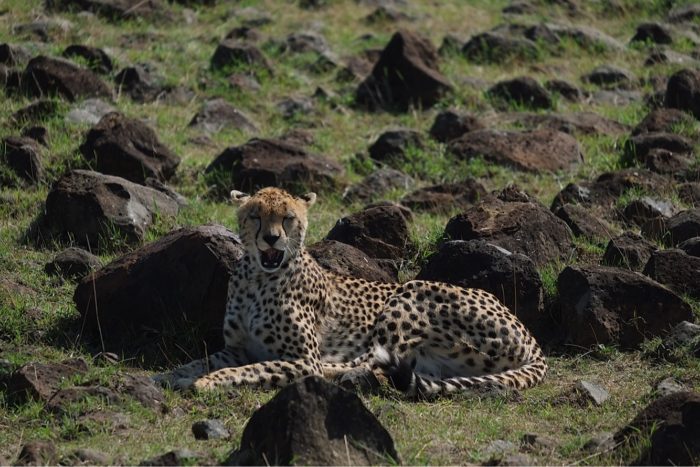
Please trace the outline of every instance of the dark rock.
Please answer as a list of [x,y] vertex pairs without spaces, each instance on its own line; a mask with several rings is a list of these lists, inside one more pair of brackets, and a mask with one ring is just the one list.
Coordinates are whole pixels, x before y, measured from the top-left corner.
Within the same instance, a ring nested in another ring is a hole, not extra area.
[[195,438],[199,440],[220,439],[226,439],[230,437],[230,433],[229,432],[221,421],[216,419],[210,419],[196,422],[192,426],[192,431]]
[[700,5],[693,3],[689,3],[689,4],[676,7],[670,10],[667,17],[670,22],[674,23],[691,22],[700,16]]
[[51,397],[61,386],[65,382],[76,375],[84,374],[89,369],[86,363],[82,358],[65,360],[59,363],[46,363],[32,362],[24,365],[12,374],[7,383],[7,394],[12,398],[22,401],[30,398],[44,402],[48,401]]
[[653,219],[642,225],[642,235],[646,238],[663,241],[666,245],[675,246],[686,240],[695,237],[700,236],[700,208],[694,208],[680,212],[668,219],[660,218]]
[[[644,63],[645,66],[649,67],[661,64],[670,64],[684,66],[692,66],[697,64],[697,60],[690,56],[676,52],[669,49],[655,49],[650,52]],[[664,100],[664,93],[662,93],[659,103],[663,106]]]
[[399,279],[394,271],[382,262],[367,256],[364,252],[348,244],[333,240],[324,240],[308,247],[307,250],[322,267],[327,270],[340,275],[349,277],[360,278],[371,281],[388,282],[395,282]]
[[364,22],[371,25],[382,23],[393,23],[405,20],[410,20],[412,17],[395,8],[389,6],[381,5],[364,18]]
[[51,118],[57,115],[60,110],[59,104],[54,100],[41,99],[30,104],[15,112],[11,117],[12,121],[21,125],[36,122],[40,122]]
[[269,402],[255,412],[243,431],[239,450],[233,453],[225,463],[240,465],[266,463],[281,465],[299,464],[336,465],[344,464],[361,465],[399,461],[392,438],[356,395],[335,386],[318,377],[308,377],[284,388]]
[[143,461],[138,465],[143,466],[174,466],[197,465],[202,465],[204,464],[203,460],[205,456],[203,454],[186,449],[177,449]]
[[277,102],[276,105],[277,109],[284,119],[291,119],[311,113],[314,107],[314,102],[311,98],[305,97],[287,97]]
[[178,96],[178,93],[187,94],[182,88],[169,86],[164,85],[164,79],[157,72],[155,66],[149,63],[140,63],[135,65],[123,68],[114,78],[120,93],[125,93],[130,96],[133,101],[140,103],[146,103],[161,100],[167,101],[169,100],[176,101],[180,100],[183,103],[188,103],[193,96]]
[[69,111],[65,118],[66,122],[94,125],[98,124],[103,117],[109,113],[116,112],[116,108],[100,99],[95,98],[91,98],[83,101],[78,104]]
[[550,96],[546,89],[535,80],[529,77],[519,77],[514,79],[499,82],[488,90],[488,95],[498,101],[514,104],[533,109],[548,109],[552,108],[553,104]]
[[274,186],[295,190],[304,187],[308,189],[321,190],[334,187],[337,183],[336,179],[344,174],[344,169],[339,163],[316,154],[310,153],[298,147],[279,140],[255,138],[240,146],[226,148],[207,168],[205,173],[220,176],[218,183],[227,196],[229,188],[245,191],[253,191],[259,187]]
[[22,131],[22,136],[29,138],[37,142],[43,146],[48,148],[48,131],[46,127],[42,126],[27,126]]
[[602,264],[609,266],[613,266],[620,267],[634,271],[641,271],[648,261],[652,253],[658,248],[655,244],[648,241],[638,235],[631,232],[625,232],[609,241],[602,259]]
[[555,79],[546,81],[544,85],[545,88],[552,93],[557,93],[570,102],[580,102],[583,98],[583,92],[576,86],[564,80]]
[[209,133],[214,133],[219,131],[224,128],[232,128],[245,131],[258,132],[256,125],[244,114],[223,99],[218,98],[205,102],[200,110],[193,118],[188,125],[197,128]]
[[245,73],[234,73],[229,76],[228,79],[229,86],[233,89],[240,92],[246,91],[247,92],[253,92],[261,90],[261,86],[257,79],[253,75]]
[[329,48],[325,38],[321,35],[317,33],[309,31],[290,34],[286,39],[283,46],[283,51],[287,51],[295,53],[306,53],[313,52],[320,54],[326,52]]
[[700,257],[700,237],[694,237],[684,241],[677,246],[680,249],[684,251],[689,255],[697,257]]
[[672,249],[668,250],[662,250],[653,252],[651,257],[645,267],[643,273],[660,283],[665,285],[680,294],[686,294],[696,299],[700,299],[700,258],[688,255],[685,251],[678,249]]
[[578,143],[572,136],[562,132],[545,129],[528,132],[520,132],[485,129],[470,132],[450,142],[447,150],[462,160],[467,160],[480,156],[489,162],[509,166],[519,170],[536,172],[566,170],[577,165],[584,159]]
[[211,59],[211,68],[215,70],[223,69],[229,67],[244,67],[254,71],[262,70],[272,75],[272,68],[269,62],[265,56],[256,46],[246,43],[242,43],[229,39],[221,42],[217,47]]
[[632,421],[615,434],[615,441],[619,443],[628,443],[647,439],[651,435],[651,444],[634,463],[638,465],[693,465],[700,455],[700,425],[698,421],[700,417],[700,394],[693,392],[678,392],[658,399],[652,402],[638,413]]
[[365,77],[371,73],[375,63],[377,62],[382,54],[382,50],[378,49],[366,49],[358,55],[350,57],[347,61],[346,66],[340,69],[336,75],[336,80],[340,82],[349,82],[362,81]]
[[554,131],[558,131],[573,135],[581,134],[586,135],[600,135],[619,136],[629,131],[629,127],[617,121],[606,118],[598,114],[591,112],[563,113],[545,113],[518,112],[509,114],[500,114],[495,121],[499,122],[515,124],[529,130],[542,129],[549,129]]
[[692,163],[690,157],[672,152],[665,149],[651,149],[647,154],[644,161],[646,168],[656,173],[665,175],[680,176],[690,170]]
[[111,462],[109,456],[106,454],[96,450],[88,448],[80,448],[68,454],[61,459],[61,465],[87,465],[91,466],[100,465],[111,465],[116,462]]
[[506,6],[501,10],[503,14],[518,15],[522,15],[533,14],[537,13],[537,7],[527,0],[513,0]]
[[75,404],[91,399],[97,399],[109,404],[114,404],[119,403],[120,399],[117,393],[111,389],[99,386],[73,386],[59,389],[55,392],[46,403],[46,408],[50,411],[58,415],[67,414]]
[[133,183],[121,178],[83,170],[76,170],[67,173],[56,182],[47,196],[45,214],[39,228],[42,233],[65,238],[69,237],[79,244],[96,249],[110,248],[108,242],[116,233],[128,242],[140,242],[156,216],[174,216],[178,210],[178,204],[167,196],[155,190]]
[[477,117],[469,114],[463,114],[451,110],[447,110],[439,113],[436,117],[429,131],[431,137],[439,142],[446,143],[463,135],[471,131],[483,129],[484,125]]
[[9,67],[22,66],[30,59],[30,53],[24,46],[16,44],[2,43],[0,46],[0,64],[3,64]]
[[56,95],[70,101],[74,101],[82,98],[93,97],[112,98],[112,91],[96,74],[89,70],[82,68],[67,60],[41,56],[32,59],[27,65],[21,78],[22,86],[26,94],[33,97],[43,97],[47,95]]
[[14,465],[38,466],[51,465],[56,465],[58,462],[58,456],[56,447],[51,441],[30,441],[23,445],[20,453]]
[[696,119],[700,119],[700,71],[688,69],[682,69],[671,76],[668,80],[665,97],[665,107],[679,109],[691,113]]
[[144,406],[158,411],[163,412],[165,407],[165,396],[162,388],[155,383],[150,377],[143,375],[124,374],[118,379],[117,386],[117,390],[121,393],[133,398]]
[[412,246],[410,242],[407,219],[401,209],[396,206],[378,206],[368,208],[338,220],[326,237],[327,240],[334,240],[354,246],[372,258],[399,260],[403,259],[408,251]]
[[172,17],[171,13],[161,0],[47,0],[45,3],[47,10],[59,12],[72,11],[89,11],[109,20],[117,22],[130,19],[163,20],[167,20]]
[[626,220],[632,223],[640,226],[649,220],[661,217],[667,218],[673,215],[677,211],[672,203],[666,201],[654,199],[650,197],[643,197],[632,201],[624,207],[623,215]]
[[[125,255],[82,280],[76,289],[74,299],[77,309],[84,318],[87,331],[96,334],[100,323],[103,329],[110,329],[110,333],[104,335],[107,349],[130,354],[155,350],[153,344],[161,339],[142,335],[142,329],[153,329],[166,339],[171,328],[187,322],[190,329],[199,333],[210,352],[223,346],[221,326],[227,298],[228,282],[233,267],[243,253],[238,238],[224,227],[213,225],[179,229],[146,246]],[[191,358],[172,348],[171,360]],[[96,315],[96,305],[99,309],[99,324]]]
[[565,222],[572,231],[575,236],[581,236],[593,241],[605,241],[615,233],[616,229],[608,224],[598,216],[588,209],[580,205],[574,204],[567,204],[555,210],[554,214]]
[[110,73],[113,69],[112,59],[100,48],[75,44],[77,45],[70,45],[64,50],[62,55],[67,58],[79,57],[86,61],[90,69],[96,72],[105,74]]
[[587,205],[593,204],[611,208],[622,194],[632,189],[637,189],[644,192],[663,192],[669,185],[668,179],[645,169],[624,169],[619,171],[601,174],[594,182],[582,182],[568,185],[556,195],[551,207],[553,211],[567,203],[579,203]]
[[155,132],[149,127],[140,121],[128,118],[118,112],[112,112],[104,116],[97,125],[89,131],[84,142],[79,148],[86,160],[93,162],[97,170],[102,173],[119,176],[138,183],[143,183],[147,177],[151,177],[164,181],[172,177],[181,159],[160,142]]
[[501,34],[493,32],[484,32],[471,37],[465,44],[462,49],[462,53],[467,60],[476,63],[501,63],[513,60],[531,60],[536,59],[539,55],[539,51],[537,45],[532,41],[527,39],[511,37]]
[[70,247],[58,253],[51,262],[47,263],[44,269],[47,274],[54,275],[58,275],[65,278],[82,278],[93,270],[98,269],[101,265],[100,259],[91,253],[80,248]]
[[537,452],[554,452],[559,445],[559,443],[556,439],[534,433],[525,433],[521,438],[521,449]]
[[449,241],[441,244],[438,251],[429,257],[425,265],[415,279],[443,282],[467,288],[476,288],[485,290],[493,294],[518,317],[523,324],[534,334],[541,344],[543,338],[549,337],[552,325],[544,310],[544,293],[542,283],[535,264],[530,258],[518,253],[512,253],[485,241],[473,240],[471,241]]
[[552,23],[542,23],[529,28],[524,32],[525,36],[532,41],[558,46],[563,41],[573,41],[583,48],[595,50],[605,49],[611,51],[618,51],[624,49],[624,45],[615,39],[592,27]]
[[335,381],[340,387],[349,391],[357,391],[363,393],[368,393],[376,391],[380,388],[381,384],[373,371],[365,368],[357,368],[345,373],[344,373]]
[[648,42],[658,44],[672,44],[673,39],[670,28],[660,23],[655,22],[641,23],[637,28],[635,35],[632,37],[631,42]]
[[621,89],[604,89],[596,91],[589,96],[587,102],[592,104],[605,105],[625,106],[634,103],[643,101],[643,95],[640,91]]
[[582,450],[587,453],[600,455],[608,453],[614,450],[617,445],[614,438],[614,434],[610,432],[603,432],[598,434],[597,434],[590,439],[583,445]]
[[486,196],[486,190],[478,181],[472,178],[468,178],[460,182],[440,184],[421,188],[410,193],[401,198],[400,203],[405,206],[413,210],[440,213],[448,213],[457,209],[467,209]]
[[661,355],[666,359],[673,362],[678,360],[678,355],[682,356],[683,352],[694,348],[696,357],[700,356],[697,351],[700,341],[700,325],[694,324],[687,321],[683,321],[676,325],[664,339],[661,346]]
[[77,430],[81,433],[94,436],[98,434],[110,433],[123,433],[130,428],[131,421],[129,416],[120,412],[104,411],[99,409],[96,411],[90,411],[77,417],[75,421]]
[[700,204],[700,183],[696,182],[690,182],[678,186],[678,196],[681,201],[690,205],[696,205]]
[[491,198],[483,201],[462,213],[450,219],[445,229],[446,237],[458,240],[475,240],[480,239],[494,244],[514,253],[519,253],[531,258],[537,266],[541,267],[553,261],[568,259],[574,249],[571,232],[567,225],[539,203],[522,199],[515,201],[506,201],[496,198]]
[[602,266],[586,266],[574,267],[568,266],[559,276],[557,283],[563,324],[568,343],[586,348],[599,344],[618,345],[624,348],[635,348],[646,339],[661,335],[668,331],[675,323],[692,318],[692,311],[689,305],[673,292],[641,274],[621,269]]
[[632,130],[632,136],[648,133],[674,133],[674,130],[680,125],[691,125],[694,123],[692,118],[686,113],[677,109],[663,108],[653,110],[645,116],[643,120]]
[[450,91],[452,87],[445,77],[439,72],[437,51],[428,40],[414,33],[405,31],[395,33],[375,64],[371,73],[357,88],[355,100],[359,106],[371,110],[383,109],[404,112],[411,107],[429,108],[433,106],[441,96]]
[[456,36],[452,34],[448,34],[444,36],[440,46],[438,49],[438,52],[441,57],[447,57],[459,54],[463,46],[464,42],[461,38]]
[[630,138],[626,141],[624,150],[626,156],[629,160],[644,161],[651,150],[656,149],[664,149],[673,153],[686,154],[692,153],[693,149],[693,142],[687,138],[671,133],[656,132],[652,133],[644,133]]
[[356,201],[360,201],[367,202],[373,199],[381,196],[392,190],[406,190],[415,183],[413,179],[409,176],[398,170],[389,168],[382,168],[375,171],[365,177],[362,181],[347,188],[343,194],[343,200],[351,202]]
[[261,35],[256,28],[245,26],[240,26],[232,29],[228,32],[224,38],[225,40],[232,39],[237,39],[255,42],[261,39]]
[[369,154],[371,158],[377,161],[391,163],[399,163],[407,160],[409,156],[406,154],[415,149],[422,149],[424,146],[421,134],[414,130],[402,129],[397,129],[384,132],[378,138],[369,148]]
[[35,184],[43,179],[43,166],[41,160],[41,149],[38,143],[33,139],[26,137],[15,137],[11,136],[3,139],[0,151],[0,157],[3,164],[10,168],[15,175],[24,181],[30,184]]
[[597,67],[587,74],[582,77],[583,81],[603,87],[608,88],[628,88],[632,85],[635,78],[629,71],[612,65],[602,65]]

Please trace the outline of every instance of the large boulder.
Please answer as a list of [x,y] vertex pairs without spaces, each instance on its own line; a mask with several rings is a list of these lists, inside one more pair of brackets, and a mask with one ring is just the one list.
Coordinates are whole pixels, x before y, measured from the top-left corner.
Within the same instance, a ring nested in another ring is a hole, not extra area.
[[178,205],[176,201],[157,190],[130,182],[122,178],[83,170],[74,170],[61,177],[53,186],[47,197],[45,213],[39,227],[42,232],[63,239],[71,239],[81,245],[88,246],[94,249],[109,249],[111,240],[115,235],[131,243],[137,243],[143,240],[146,231],[157,215],[174,216],[178,211]]
[[622,269],[602,266],[569,266],[562,271],[557,282],[562,323],[568,343],[585,348],[599,344],[618,345],[624,348],[635,348],[646,339],[662,335],[669,331],[672,326],[684,320],[692,319],[693,314],[689,305],[675,293],[658,283],[640,274]]
[[662,241],[665,245],[675,246],[691,238],[700,236],[700,207],[694,208],[682,211],[667,219],[660,217],[648,221],[642,225],[642,235],[649,239]]
[[616,237],[610,239],[608,243],[602,259],[602,264],[609,266],[614,266],[636,271],[641,271],[647,263],[653,252],[657,250],[657,246],[653,243],[646,240],[642,237],[632,232],[626,232]]
[[272,67],[266,57],[261,50],[254,45],[232,39],[228,39],[221,42],[217,47],[211,59],[211,69],[216,70],[230,68],[234,67],[248,69],[252,71],[257,71],[262,70],[271,75],[273,71]]
[[141,18],[149,20],[162,20],[171,18],[171,14],[164,2],[160,0],[46,0],[45,4],[47,9],[51,11],[62,12],[67,11],[88,11],[115,22],[127,19],[137,19]]
[[[243,253],[238,237],[224,227],[216,225],[205,225],[200,227],[179,229],[116,260],[86,277],[78,284],[74,296],[74,302],[84,321],[86,331],[95,336],[101,331],[106,350],[129,355],[141,354],[146,360],[157,359],[161,354],[157,346],[166,346],[168,357],[174,362],[216,351],[223,346],[222,326],[231,271]],[[201,341],[184,343],[177,331],[185,327],[189,336],[197,336]],[[194,345],[189,349],[179,347],[188,344]],[[151,330],[157,337],[144,331]],[[186,352],[194,352],[189,358]]]
[[35,97],[42,97],[48,95],[56,95],[70,101],[91,97],[97,97],[112,98],[112,91],[100,77],[90,70],[78,66],[74,63],[64,59],[52,58],[44,56],[37,56],[28,62],[21,79],[22,86],[26,94]]
[[652,402],[641,410],[631,422],[617,432],[614,437],[615,441],[623,449],[631,443],[638,443],[644,440],[645,447],[638,459],[629,459],[633,465],[696,465],[700,459],[700,394],[695,392],[681,391],[660,398]]
[[483,289],[493,294],[519,318],[533,333],[539,342],[552,328],[551,323],[544,311],[544,292],[541,279],[533,260],[521,254],[514,253],[484,241],[475,240],[471,241],[449,241],[442,244],[437,252],[430,256],[415,279],[443,282],[467,288]]
[[683,69],[673,74],[668,81],[664,100],[666,107],[678,109],[691,113],[695,118],[700,119],[700,71],[688,69]]
[[391,436],[356,395],[317,377],[312,376],[291,384],[279,391],[277,395],[253,414],[243,432],[239,449],[233,453],[226,463],[230,465],[368,465],[400,462]]
[[693,119],[690,115],[680,110],[671,108],[658,108],[650,111],[644,118],[632,131],[632,136],[648,133],[656,133],[660,132],[667,133],[673,133],[680,125],[693,125]]
[[34,139],[26,137],[17,137],[11,136],[3,139],[0,148],[0,161],[5,165],[19,178],[28,184],[34,184],[40,181],[43,177],[43,166],[41,158],[42,151],[40,145]]
[[339,275],[350,277],[360,278],[371,281],[388,282],[396,282],[398,278],[393,269],[368,256],[362,251],[348,244],[333,240],[324,240],[308,246],[307,250],[323,268]]
[[693,142],[687,138],[676,134],[663,132],[650,132],[633,136],[626,141],[625,148],[626,157],[631,160],[644,161],[651,151],[661,149],[680,154],[688,154],[693,152]]
[[411,246],[408,225],[405,215],[400,206],[382,205],[368,208],[361,211],[339,219],[326,237],[327,240],[334,240],[354,246],[372,258],[399,260],[403,259]]
[[351,202],[354,201],[362,201],[366,202],[383,195],[392,190],[406,190],[414,184],[413,179],[409,176],[398,170],[390,168],[382,168],[376,170],[368,175],[361,181],[348,187],[343,194],[343,200]]
[[643,273],[658,282],[665,285],[680,294],[687,294],[696,299],[700,299],[700,258],[689,255],[684,251],[680,249],[667,249],[653,252],[644,269]]
[[221,98],[217,98],[205,102],[202,107],[193,118],[190,122],[188,126],[200,129],[208,133],[215,133],[225,128],[236,129],[243,131],[257,132],[257,126],[243,113]]
[[381,109],[406,111],[411,107],[430,108],[446,93],[453,88],[438,68],[438,54],[434,47],[427,39],[408,31],[397,31],[382,52],[371,73],[359,86],[356,92],[356,102],[359,106],[372,110]]
[[173,176],[181,160],[170,149],[160,142],[155,132],[141,121],[129,118],[117,112],[112,112],[104,116],[88,133],[84,142],[79,148],[86,160],[93,162],[97,171],[111,175],[115,175],[142,184],[150,177],[163,181],[167,180]]
[[513,79],[498,82],[488,90],[488,95],[497,101],[533,109],[549,109],[553,107],[553,102],[549,93],[544,87],[531,77],[518,77]]
[[559,131],[573,135],[597,135],[620,136],[629,131],[629,127],[617,121],[602,116],[593,112],[555,113],[514,112],[496,114],[495,125],[514,125],[529,130],[542,129],[542,128]]
[[463,135],[471,131],[483,129],[485,125],[475,116],[470,114],[466,114],[451,110],[446,110],[437,114],[433,123],[429,131],[430,136],[439,142],[446,143]]
[[539,268],[553,261],[566,261],[574,250],[571,231],[565,222],[555,216],[538,202],[529,199],[515,200],[506,199],[502,194],[500,198],[488,198],[458,215],[450,219],[445,229],[446,237],[457,240],[484,240],[497,245],[509,251],[530,257]]
[[467,209],[486,196],[486,191],[482,184],[472,177],[459,182],[440,184],[421,188],[410,193],[401,198],[400,203],[409,208],[416,211],[425,211],[439,213],[452,212],[456,209]]
[[554,211],[554,214],[565,222],[570,228],[575,236],[580,236],[594,242],[600,242],[609,238],[617,229],[598,217],[592,210],[579,204],[565,204]]
[[556,171],[570,169],[583,161],[583,155],[577,141],[571,135],[558,131],[547,129],[540,129],[532,131],[520,132],[485,129],[470,132],[450,142],[447,150],[462,160],[467,160],[477,157],[483,157],[486,161],[515,168],[519,170],[535,172],[544,171]]
[[336,187],[338,178],[345,173],[343,167],[336,162],[319,155],[313,154],[292,144],[273,139],[259,139],[255,138],[242,145],[225,149],[206,169],[206,173],[213,177],[218,187],[227,194],[230,188],[246,191],[253,191],[259,187],[274,186],[295,190],[300,188],[320,190]]
[[20,401],[31,399],[47,402],[55,392],[77,375],[84,375],[88,369],[86,362],[81,358],[77,358],[54,363],[29,362],[12,373],[7,383],[7,393],[13,400]]
[[484,32],[473,36],[466,42],[462,49],[462,53],[467,60],[477,63],[502,63],[506,61],[518,59],[525,60],[531,60],[537,58],[539,54],[537,46],[534,42],[528,39],[513,37],[496,32]]

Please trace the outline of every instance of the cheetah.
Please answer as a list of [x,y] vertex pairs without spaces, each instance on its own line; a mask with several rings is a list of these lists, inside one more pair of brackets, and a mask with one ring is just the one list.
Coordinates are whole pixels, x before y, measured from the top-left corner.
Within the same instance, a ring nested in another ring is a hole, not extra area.
[[369,370],[410,397],[429,397],[477,389],[522,389],[534,386],[544,378],[547,368],[541,349],[522,323],[490,293],[477,289],[467,289],[442,283],[414,280],[402,284],[377,282],[342,276],[323,269],[304,248],[308,210],[317,198],[313,192],[296,198],[281,189],[269,187],[250,195],[237,191],[231,191],[231,199],[237,206],[241,240],[245,251],[230,278],[223,328],[225,349],[154,378],[161,383],[179,389],[204,390],[226,385],[277,388],[310,374],[335,379],[350,371]]

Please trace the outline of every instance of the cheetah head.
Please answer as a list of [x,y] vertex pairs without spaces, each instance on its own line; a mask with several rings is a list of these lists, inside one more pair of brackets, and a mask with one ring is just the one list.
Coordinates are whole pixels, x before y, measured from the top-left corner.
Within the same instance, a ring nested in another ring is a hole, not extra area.
[[276,271],[298,255],[303,245],[308,224],[307,217],[307,210],[316,200],[316,193],[308,193],[300,197],[295,197],[280,188],[269,187],[263,189],[252,195],[233,190],[231,194],[232,201],[239,206],[238,211],[238,221],[241,239],[247,252],[255,259],[257,264],[264,272],[271,273]]

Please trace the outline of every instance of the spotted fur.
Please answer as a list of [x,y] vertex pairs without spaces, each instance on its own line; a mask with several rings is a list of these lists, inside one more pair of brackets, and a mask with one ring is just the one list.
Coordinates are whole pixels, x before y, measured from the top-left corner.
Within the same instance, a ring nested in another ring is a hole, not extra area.
[[206,358],[194,361],[156,379],[180,388],[206,389],[224,385],[251,385],[266,388],[281,387],[305,375],[321,375],[332,379],[361,366],[386,376],[395,387],[414,397],[438,395],[478,388],[527,388],[541,382],[548,367],[539,346],[520,321],[491,294],[480,289],[466,289],[442,283],[414,280],[403,284],[383,283],[342,276],[322,269],[303,247],[307,224],[307,209],[316,201],[315,193],[297,199],[279,188],[266,188],[251,196],[234,191],[231,198],[240,205],[238,212],[240,233],[246,252],[231,275],[223,329],[226,348]]

